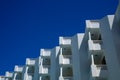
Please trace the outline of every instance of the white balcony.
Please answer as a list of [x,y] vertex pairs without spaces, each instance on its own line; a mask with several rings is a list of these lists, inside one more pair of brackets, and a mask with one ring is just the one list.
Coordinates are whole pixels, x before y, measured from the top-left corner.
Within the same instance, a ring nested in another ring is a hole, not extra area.
[[16,65],[14,69],[15,72],[22,72],[23,70],[23,66],[18,66]]
[[71,65],[72,63],[72,59],[71,55],[65,55],[67,56],[61,55],[59,57],[59,64],[64,65]]
[[51,53],[51,50],[47,49],[41,49],[40,53],[41,57],[50,57]]
[[91,76],[94,78],[98,77],[101,78],[108,78],[108,73],[107,66],[105,65],[91,65]]
[[5,80],[5,76],[0,76],[0,80]]
[[102,51],[103,50],[102,45],[102,41],[100,40],[88,40],[88,47],[89,51]]
[[[33,80],[33,75],[28,75],[27,78],[27,80]],[[21,80],[20,78],[19,80]]]
[[40,65],[39,68],[39,73],[42,74],[49,74],[50,72],[50,67],[48,66],[44,66]]
[[93,28],[91,29],[93,29],[101,27],[100,26],[99,20],[86,20],[86,27],[89,29]]
[[59,45],[63,45],[67,46],[71,45],[71,37],[59,37]]
[[96,77],[104,78],[108,78],[108,71],[105,59],[105,57],[100,55],[97,56],[91,55],[92,64],[91,65],[91,76],[95,78]]
[[11,72],[6,72],[5,75],[5,77],[12,77],[13,75],[13,73]]
[[32,58],[27,58],[26,61],[26,65],[33,66],[35,65],[36,59]]
[[61,77],[63,76],[59,77],[59,80],[73,80],[73,77]]

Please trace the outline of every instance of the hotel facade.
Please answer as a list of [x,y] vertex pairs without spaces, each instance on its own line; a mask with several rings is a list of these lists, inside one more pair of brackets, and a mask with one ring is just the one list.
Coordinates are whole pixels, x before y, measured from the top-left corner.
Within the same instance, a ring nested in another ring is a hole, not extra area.
[[36,58],[27,58],[26,61],[25,65],[21,66],[17,65],[15,65],[14,70],[13,72],[6,71],[5,76],[0,76],[0,80],[120,80],[120,5],[119,5],[114,15],[108,15],[98,20],[86,20],[86,26],[85,33],[77,33],[76,35],[69,37],[64,37],[60,36],[59,39],[59,46],[55,46],[54,48],[50,49],[40,49],[40,56]]

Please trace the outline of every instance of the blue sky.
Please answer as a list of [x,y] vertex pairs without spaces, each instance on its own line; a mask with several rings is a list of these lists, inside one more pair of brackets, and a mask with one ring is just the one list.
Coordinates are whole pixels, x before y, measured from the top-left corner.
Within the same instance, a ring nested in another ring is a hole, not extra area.
[[13,71],[15,65],[24,65],[27,57],[34,58],[38,57],[39,55],[40,48],[52,48],[58,45],[58,40],[59,36],[73,36],[74,34],[84,32],[85,26],[85,20],[88,19],[100,19],[106,15],[109,14],[114,14],[116,10],[118,4],[118,0],[0,0],[0,74],[2,75],[7,71]]

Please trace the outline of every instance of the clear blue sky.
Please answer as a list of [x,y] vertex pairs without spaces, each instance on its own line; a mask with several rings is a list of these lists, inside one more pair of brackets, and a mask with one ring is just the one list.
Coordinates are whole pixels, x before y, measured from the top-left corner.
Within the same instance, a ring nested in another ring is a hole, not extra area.
[[3,75],[5,71],[13,71],[15,65],[24,65],[27,57],[34,58],[38,57],[40,53],[39,52],[40,48],[52,48],[57,45],[58,45],[58,40],[59,36],[73,36],[74,34],[84,32],[85,26],[85,20],[88,19],[100,19],[106,15],[109,14],[114,14],[116,10],[116,8],[118,4],[118,0],[0,0],[0,74]]

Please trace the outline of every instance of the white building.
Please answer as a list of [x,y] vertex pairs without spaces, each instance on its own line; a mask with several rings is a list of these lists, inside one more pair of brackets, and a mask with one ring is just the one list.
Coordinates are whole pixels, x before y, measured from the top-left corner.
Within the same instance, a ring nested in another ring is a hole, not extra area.
[[6,72],[5,76],[1,76],[0,79],[1,80],[120,80],[120,33],[120,4],[115,14],[116,15],[108,15],[105,17],[99,20],[86,20],[86,28],[85,33],[79,33],[71,37],[59,37],[59,46],[57,46],[52,49],[41,49],[40,52],[40,56],[37,58],[28,58],[26,59],[26,63],[24,66],[20,66],[16,65],[14,69],[14,72]]

